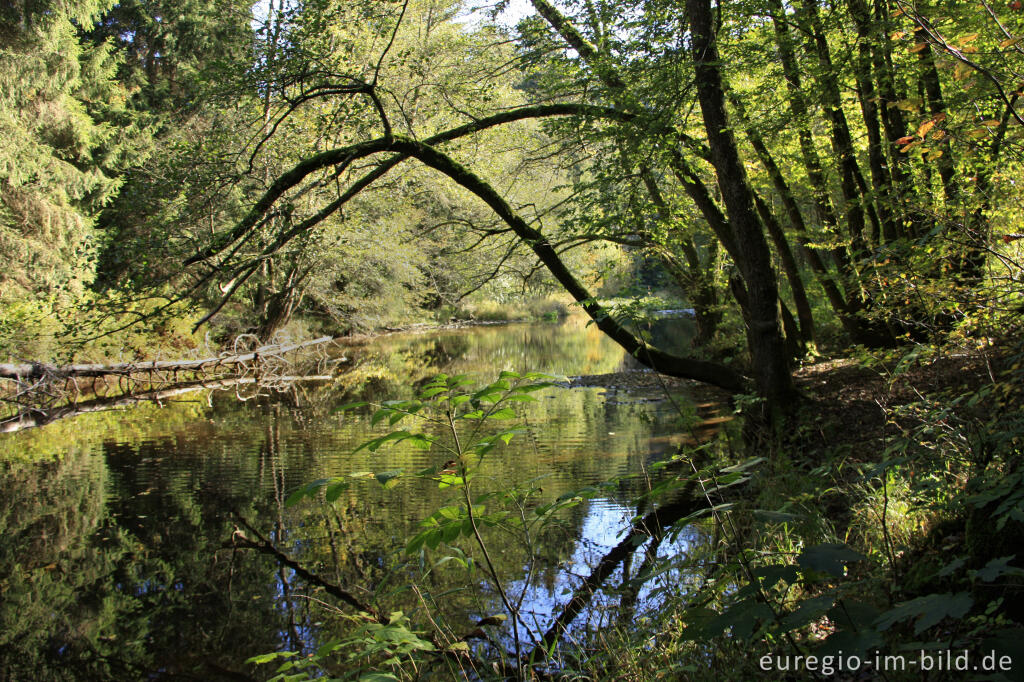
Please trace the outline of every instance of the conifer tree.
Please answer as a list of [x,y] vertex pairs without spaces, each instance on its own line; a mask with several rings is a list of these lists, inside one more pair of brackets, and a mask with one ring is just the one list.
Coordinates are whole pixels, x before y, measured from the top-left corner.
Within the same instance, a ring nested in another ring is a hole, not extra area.
[[0,143],[0,249],[6,265],[0,273],[0,296],[8,300],[29,297],[63,298],[78,295],[94,276],[93,265],[97,244],[93,221],[99,209],[114,195],[120,183],[120,171],[143,150],[146,141],[138,120],[126,106],[127,90],[114,80],[117,58],[108,44],[91,44],[80,33],[112,4],[107,0],[84,0],[66,3],[41,0],[23,3],[5,3],[0,10]]

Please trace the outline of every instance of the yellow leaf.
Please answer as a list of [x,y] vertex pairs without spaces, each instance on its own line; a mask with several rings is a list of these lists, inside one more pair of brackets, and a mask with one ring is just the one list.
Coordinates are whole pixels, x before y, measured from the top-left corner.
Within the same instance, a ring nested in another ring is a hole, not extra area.
[[970,138],[975,139],[985,137],[989,134],[988,130],[984,128],[977,128],[968,132],[967,135]]
[[920,125],[917,131],[917,135],[923,139],[927,134],[935,125],[935,120],[930,120],[925,122]]
[[937,141],[943,139],[946,135],[946,131],[939,129],[941,130],[936,130],[932,131],[931,137],[933,141]]
[[954,69],[954,80],[962,80],[970,75],[972,71],[971,67],[961,62],[957,63]]
[[890,36],[890,40],[898,40],[906,35],[906,31],[898,30],[893,32]]
[[901,100],[895,104],[898,108],[904,111],[913,112],[919,109],[921,104],[921,100],[914,98],[907,99]]
[[924,157],[926,161],[933,161],[941,157],[945,153],[941,150],[933,150]]
[[1024,36],[1019,36],[1015,38],[1009,38],[999,43],[999,48],[1005,48],[1013,46],[1023,41],[1024,41]]
[[991,127],[997,127],[1000,125],[1000,121],[995,119],[987,120],[981,123],[982,126]]
[[972,42],[978,38],[979,33],[973,33],[975,34],[970,34],[959,39],[960,45],[966,45],[971,42]]
[[914,45],[913,47],[909,48],[909,53],[917,53],[922,51],[928,47],[928,42],[921,42]]

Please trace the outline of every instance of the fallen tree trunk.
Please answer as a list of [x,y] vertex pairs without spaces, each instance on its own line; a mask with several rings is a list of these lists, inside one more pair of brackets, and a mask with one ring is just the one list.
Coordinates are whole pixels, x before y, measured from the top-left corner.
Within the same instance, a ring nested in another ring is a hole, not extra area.
[[[204,390],[224,389],[238,386],[259,384],[260,380],[254,377],[234,378],[193,382],[156,391],[112,397],[97,398],[79,403],[72,403],[48,410],[31,408],[25,412],[0,421],[0,433],[12,433],[28,429],[40,427],[59,420],[88,413],[123,408],[145,402],[159,402],[181,395]],[[328,381],[334,378],[330,375],[286,376],[274,377],[275,384],[294,383],[304,381]]]
[[330,342],[333,338],[326,336],[320,338],[285,346],[273,345],[263,346],[245,354],[223,355],[191,360],[154,361],[108,364],[75,364],[62,366],[36,362],[24,363],[0,363],[0,378],[21,381],[40,379],[48,377],[56,379],[78,377],[129,376],[134,374],[158,371],[210,371],[219,368],[260,361],[268,356],[275,356],[301,349]]

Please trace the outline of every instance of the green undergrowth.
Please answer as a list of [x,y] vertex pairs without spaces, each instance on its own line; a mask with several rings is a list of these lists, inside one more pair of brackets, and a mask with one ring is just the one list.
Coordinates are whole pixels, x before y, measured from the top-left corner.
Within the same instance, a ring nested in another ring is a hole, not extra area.
[[616,649],[646,644],[649,654],[640,665],[625,656],[607,655],[608,665],[594,678],[728,680],[768,678],[805,679],[1024,679],[1024,492],[1021,450],[1024,439],[1021,348],[969,355],[919,346],[898,354],[861,357],[861,366],[878,373],[882,391],[859,396],[862,411],[874,399],[878,419],[856,420],[857,406],[841,403],[823,415],[818,403],[802,411],[786,436],[758,444],[766,459],[750,482],[749,497],[714,519],[716,543],[705,548],[700,588],[682,591],[674,603],[632,632],[620,633]]
[[[1024,354],[1018,346],[967,353],[915,346],[898,354],[866,355],[823,374],[842,383],[819,390],[782,432],[758,442],[739,443],[737,422],[710,442],[687,448],[644,471],[645,491],[636,499],[637,517],[619,533],[631,556],[600,583],[602,615],[549,641],[522,619],[514,594],[502,592],[500,574],[486,563],[488,541],[478,530],[488,524],[509,530],[528,566],[532,560],[530,533],[556,518],[554,513],[603,492],[601,487],[546,501],[540,489],[486,490],[473,480],[480,457],[468,454],[475,446],[489,453],[499,444],[491,434],[438,467],[416,473],[453,489],[462,498],[423,521],[419,534],[405,539],[405,552],[427,568],[447,562],[469,568],[466,585],[445,584],[450,590],[497,589],[506,607],[481,623],[483,637],[460,637],[445,624],[443,610],[411,571],[404,589],[420,590],[434,607],[411,613],[379,611],[361,617],[351,635],[297,659],[281,652],[252,660],[280,665],[276,679],[444,679],[453,673],[475,679],[652,680],[849,679],[1024,680],[1024,470],[1021,466]],[[515,401],[532,399],[533,386],[510,373],[482,390],[459,393],[462,378],[434,380],[415,401],[379,406],[374,420],[394,424],[400,419],[465,412],[466,421],[514,418]],[[352,477],[340,476],[303,487],[294,498],[315,497],[321,489],[353,485]],[[425,449],[441,440],[405,430],[383,435],[366,446],[420,438]],[[592,567],[577,567],[573,599],[591,599],[580,583]],[[363,474],[388,488],[398,472]],[[445,419],[452,438],[458,443],[459,420]],[[502,439],[521,433],[502,426]]]

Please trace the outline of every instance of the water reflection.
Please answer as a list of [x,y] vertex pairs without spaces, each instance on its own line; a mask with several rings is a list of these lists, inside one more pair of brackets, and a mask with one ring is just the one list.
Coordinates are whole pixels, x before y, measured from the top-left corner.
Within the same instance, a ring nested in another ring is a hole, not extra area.
[[[4,438],[0,450],[0,679],[117,679],[153,677],[224,679],[268,674],[241,664],[247,657],[283,648],[302,649],[330,635],[341,620],[322,609],[292,573],[264,556],[223,546],[234,530],[236,512],[264,531],[282,548],[331,581],[351,587],[369,601],[372,588],[391,589],[421,567],[403,565],[402,544],[426,515],[443,504],[448,493],[424,482],[407,482],[387,492],[374,483],[352,486],[331,506],[284,507],[286,493],[309,480],[353,471],[414,470],[433,464],[437,455],[403,447],[351,455],[352,448],[371,434],[368,414],[335,416],[334,406],[360,396],[383,399],[411,393],[410,387],[442,371],[492,377],[504,368],[570,375],[616,372],[628,364],[624,354],[594,328],[573,320],[563,325],[525,325],[393,338],[351,350],[352,369],[328,385],[297,387],[293,393],[240,403],[224,393],[158,407],[143,405],[124,412],[91,414]],[[601,387],[551,391],[521,411],[531,432],[485,463],[482,474],[497,486],[539,479],[545,501],[585,485],[640,471],[672,446],[675,435],[688,429],[670,403],[623,400],[609,404]],[[541,633],[587,567],[619,540],[615,534],[637,510],[627,505],[643,484],[633,479],[568,511],[539,541],[536,579],[526,587],[524,553],[495,530],[489,531],[497,562],[513,593],[525,589],[524,611]],[[464,570],[452,561],[433,570],[424,581],[424,595],[401,593],[388,598],[393,608],[421,615],[426,602],[446,614],[453,629],[471,627],[475,617],[499,611],[495,596],[485,591],[446,592],[465,579]],[[686,537],[657,551],[685,551]]]

